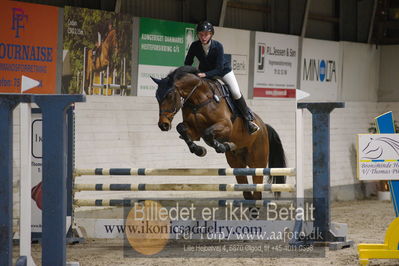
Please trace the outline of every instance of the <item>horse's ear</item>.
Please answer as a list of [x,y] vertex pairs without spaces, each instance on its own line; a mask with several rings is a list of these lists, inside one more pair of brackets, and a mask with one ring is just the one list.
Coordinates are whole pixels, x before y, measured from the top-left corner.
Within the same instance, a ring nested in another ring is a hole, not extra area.
[[155,83],[159,85],[159,84],[161,81],[161,79],[158,79],[150,76],[151,78]]

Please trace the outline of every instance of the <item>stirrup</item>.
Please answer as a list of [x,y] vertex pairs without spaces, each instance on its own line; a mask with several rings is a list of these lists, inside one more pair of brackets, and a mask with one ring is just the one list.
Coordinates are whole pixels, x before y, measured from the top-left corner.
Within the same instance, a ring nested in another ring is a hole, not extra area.
[[248,130],[250,134],[254,134],[256,132],[260,129],[258,125],[252,121],[248,121]]

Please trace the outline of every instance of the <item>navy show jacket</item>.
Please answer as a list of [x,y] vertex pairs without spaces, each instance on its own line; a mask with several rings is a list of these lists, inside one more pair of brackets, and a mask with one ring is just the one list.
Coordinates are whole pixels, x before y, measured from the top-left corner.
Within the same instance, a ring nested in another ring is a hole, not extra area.
[[205,73],[207,78],[212,78],[216,76],[222,77],[228,73],[232,70],[231,65],[230,57],[225,56],[224,53],[223,45],[219,42],[215,40],[211,40],[211,42],[208,54],[206,56],[201,43],[198,39],[192,43],[186,56],[184,63],[186,65],[192,65],[195,56],[199,61],[199,70],[204,73]]

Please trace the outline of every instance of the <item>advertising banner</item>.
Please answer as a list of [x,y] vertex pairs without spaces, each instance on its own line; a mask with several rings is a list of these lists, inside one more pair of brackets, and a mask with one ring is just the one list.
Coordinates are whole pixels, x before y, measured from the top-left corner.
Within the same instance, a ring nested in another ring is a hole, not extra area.
[[254,97],[290,98],[294,98],[297,85],[297,75],[298,37],[271,33],[256,32],[255,43],[254,89],[253,93]]
[[[43,141],[42,132],[42,127],[43,121],[41,112],[39,108],[32,108],[31,121],[30,127],[31,135],[31,149],[30,153],[31,159],[31,186],[32,184],[31,195],[32,199],[31,204],[31,226],[32,238],[37,240],[41,238],[42,228],[42,183],[43,164],[42,163],[42,145]],[[71,225],[71,211],[70,209],[67,210],[66,225],[67,233]],[[71,195],[66,197],[69,202]]]
[[32,88],[24,91],[28,93],[53,94],[56,93],[56,79],[57,57],[58,35],[58,8],[56,7],[32,4],[16,1],[2,1],[0,21],[0,93],[20,93],[21,89],[22,77],[33,84]]
[[184,23],[146,18],[140,18],[139,43],[139,56],[138,79],[138,87],[137,96],[154,96],[157,86],[149,77],[163,78],[172,70],[184,64],[184,59],[191,44],[196,38],[194,29],[195,25],[193,24]]
[[399,134],[358,134],[358,178],[361,180],[399,180]]
[[338,42],[318,40],[308,39],[303,39],[303,49],[301,75],[301,89],[311,94],[308,100],[336,101],[338,94],[338,88],[341,78],[341,65],[339,44]]
[[[32,113],[31,132],[32,132],[31,141],[31,156],[32,182],[32,187],[41,186],[42,176],[42,115],[39,113]],[[31,229],[33,233],[42,233],[42,214],[41,203],[37,203],[36,201],[32,200],[31,205],[32,219],[31,224]]]
[[[253,71],[249,72],[249,68],[250,40],[250,31],[245,30],[241,30],[229,28],[219,27],[215,27],[215,35],[212,37],[223,44],[224,52],[225,56],[231,56],[231,66],[233,71],[235,75],[240,89],[242,94],[246,97],[248,96],[248,77],[250,72],[252,77],[252,72]],[[252,82],[250,88],[252,91]]]
[[129,95],[131,91],[132,34],[133,30],[132,18],[128,15],[118,14],[111,12],[81,8],[70,7],[66,6],[64,10],[64,38],[62,90],[64,94],[72,94],[81,93],[101,95]]

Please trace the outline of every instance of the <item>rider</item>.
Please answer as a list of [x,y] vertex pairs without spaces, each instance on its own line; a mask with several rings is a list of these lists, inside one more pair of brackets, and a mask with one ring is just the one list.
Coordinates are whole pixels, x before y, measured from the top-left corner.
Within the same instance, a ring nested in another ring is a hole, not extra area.
[[192,65],[195,56],[199,61],[199,71],[198,76],[202,78],[209,78],[211,79],[217,76],[222,78],[223,81],[229,85],[230,91],[234,100],[246,122],[249,133],[252,134],[256,132],[260,128],[253,121],[253,117],[250,113],[244,98],[241,93],[236,79],[231,67],[231,62],[225,59],[223,45],[219,42],[215,40],[211,40],[214,34],[214,27],[209,21],[202,21],[196,27],[197,36],[199,40],[193,42],[190,47],[185,59],[184,65]]

